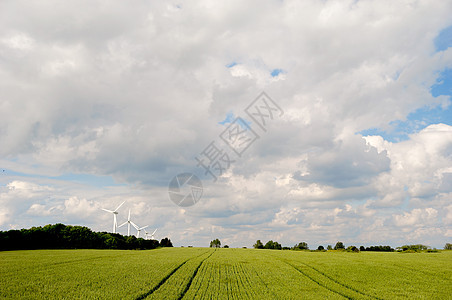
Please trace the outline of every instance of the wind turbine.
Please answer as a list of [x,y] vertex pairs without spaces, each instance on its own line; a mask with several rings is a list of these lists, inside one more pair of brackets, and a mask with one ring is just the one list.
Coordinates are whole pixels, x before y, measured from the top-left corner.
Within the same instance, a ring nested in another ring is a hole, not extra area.
[[[145,229],[145,239],[148,239],[149,233],[149,231],[148,233]],[[153,233],[151,235],[151,239],[155,239],[154,236],[154,235],[157,230],[156,228]]]
[[137,230],[137,238],[139,238],[141,230],[142,230],[148,227],[148,225],[140,228],[135,224],[133,222],[132,224]]
[[130,227],[131,223],[136,229],[137,226],[131,221],[130,216],[130,210],[129,208],[128,220],[119,226],[120,227],[124,226],[124,225],[128,224],[128,236],[130,236]]
[[119,208],[125,203],[125,201],[121,203],[116,209],[112,211],[113,210],[108,210],[103,208],[101,209],[105,211],[113,214],[113,233],[116,233],[117,223],[117,217]]
[[151,239],[154,240],[155,240],[154,234],[156,233],[157,229],[155,229],[153,233],[151,235]]

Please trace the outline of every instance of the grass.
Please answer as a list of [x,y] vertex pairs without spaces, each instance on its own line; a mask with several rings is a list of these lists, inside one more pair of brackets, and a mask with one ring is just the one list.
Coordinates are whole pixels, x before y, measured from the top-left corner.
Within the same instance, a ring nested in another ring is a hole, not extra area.
[[364,252],[360,253],[287,251],[242,249],[176,248],[165,248],[156,250],[140,251],[116,250],[45,250],[0,252],[0,299],[7,299],[149,299],[347,299],[452,299],[452,251],[443,251],[439,253],[392,253]]

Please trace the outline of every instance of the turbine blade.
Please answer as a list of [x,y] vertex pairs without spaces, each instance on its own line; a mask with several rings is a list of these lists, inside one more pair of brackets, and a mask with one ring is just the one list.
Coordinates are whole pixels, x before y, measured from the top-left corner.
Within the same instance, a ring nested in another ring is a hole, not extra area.
[[156,233],[157,229],[156,228],[152,234],[153,235]]
[[130,222],[135,229],[138,230],[139,230],[139,228],[136,224],[131,221]]
[[110,213],[114,213],[114,211],[109,210],[102,208],[101,209],[103,210]]
[[117,210],[126,202],[124,201],[115,209],[115,211],[119,211]]
[[123,226],[127,224],[129,222],[124,222],[124,223],[118,226],[118,228]]
[[147,226],[141,227],[140,230],[142,230],[148,227],[148,224]]

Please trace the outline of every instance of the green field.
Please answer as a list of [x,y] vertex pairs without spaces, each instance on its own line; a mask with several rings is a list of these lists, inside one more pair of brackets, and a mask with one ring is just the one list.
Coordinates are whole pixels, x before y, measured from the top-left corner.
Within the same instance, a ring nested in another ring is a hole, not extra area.
[[325,298],[340,299],[390,299],[405,298],[428,299],[452,299],[452,250],[438,253],[392,253],[370,252],[353,253],[343,252],[312,252],[242,249],[173,248],[143,251],[115,250],[45,250],[0,252],[0,299],[72,299],[76,298],[91,299],[276,299],[321,299]]

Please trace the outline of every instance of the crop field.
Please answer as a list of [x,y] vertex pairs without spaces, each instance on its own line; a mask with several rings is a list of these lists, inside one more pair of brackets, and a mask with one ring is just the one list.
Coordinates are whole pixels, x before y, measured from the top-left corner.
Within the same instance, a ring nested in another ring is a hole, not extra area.
[[240,249],[183,248],[164,248],[144,251],[116,250],[41,250],[0,252],[0,298],[5,299],[159,299],[377,299],[452,299],[452,250],[438,253],[392,253],[370,252],[353,253],[343,252],[316,252]]

